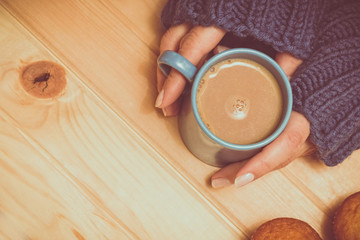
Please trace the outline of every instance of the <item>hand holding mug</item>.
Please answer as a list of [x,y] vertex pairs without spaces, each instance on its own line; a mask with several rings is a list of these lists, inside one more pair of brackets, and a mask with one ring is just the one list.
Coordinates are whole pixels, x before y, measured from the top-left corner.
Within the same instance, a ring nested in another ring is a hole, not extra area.
[[[267,146],[259,153],[251,158],[244,164],[244,162],[239,162],[228,165],[216,173],[212,177],[212,186],[216,188],[226,186],[235,183],[236,186],[241,186],[254,180],[262,176],[267,173],[285,166],[294,159],[306,153],[310,146],[306,141],[309,135],[309,131],[310,127],[309,123],[303,115],[293,112],[286,127],[279,137]],[[171,29],[164,35],[162,42],[161,52],[167,49],[178,50],[183,56],[188,55],[187,59],[195,65],[201,64],[205,56],[214,48],[224,35],[224,32],[212,27],[208,28],[200,27],[192,29],[187,25],[180,25]],[[160,92],[155,105],[163,108],[167,116],[177,114],[179,107],[176,101],[181,94],[185,86],[186,80],[176,70],[172,70],[167,78],[158,70],[158,88]],[[284,53],[278,55],[276,60],[284,70],[289,77],[296,69],[301,64],[301,60],[295,58],[288,54]],[[209,43],[208,39],[212,39]]]
[[[308,138],[310,133],[310,122],[301,114],[293,111],[291,115],[288,123],[283,132],[272,143],[267,146],[259,153],[250,159],[246,163],[240,162],[228,165],[216,172],[211,178],[211,183],[214,188],[221,188],[233,184],[237,187],[240,187],[249,183],[254,180],[259,178],[268,173],[286,166],[298,157],[311,155],[317,150]],[[287,53],[278,53],[276,56],[276,60],[282,68],[290,80],[292,75],[301,64],[303,62]]]
[[[188,24],[183,24],[169,28],[162,38],[160,45],[160,55],[167,50],[171,50],[177,52],[183,56],[196,66],[201,66],[207,56],[219,43],[224,36],[226,32],[213,26],[207,27],[197,26],[193,27]],[[185,78],[175,70],[170,71],[169,76],[165,76],[158,67],[157,72],[157,89],[159,93],[156,101],[155,106],[162,109],[165,116],[173,116],[178,114],[179,108],[179,104],[178,100],[184,90],[186,83]]]

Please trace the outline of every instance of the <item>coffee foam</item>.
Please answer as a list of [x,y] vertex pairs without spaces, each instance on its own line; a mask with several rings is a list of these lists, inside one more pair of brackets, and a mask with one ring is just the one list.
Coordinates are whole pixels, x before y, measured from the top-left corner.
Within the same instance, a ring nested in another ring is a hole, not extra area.
[[250,108],[250,100],[246,98],[240,96],[232,95],[234,96],[229,96],[225,103],[225,110],[229,117],[236,120],[241,120],[245,118],[246,118]]

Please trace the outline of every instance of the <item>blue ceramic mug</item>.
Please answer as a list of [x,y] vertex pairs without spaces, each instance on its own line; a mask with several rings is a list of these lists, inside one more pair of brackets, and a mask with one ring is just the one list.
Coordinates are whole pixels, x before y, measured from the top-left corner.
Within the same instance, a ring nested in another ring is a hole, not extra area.
[[[199,70],[185,58],[176,52],[170,51],[165,51],[158,57],[158,65],[162,72],[167,76],[173,67],[182,74],[189,82],[191,87],[191,91],[185,91],[183,104],[179,116],[179,130],[184,143],[189,150],[200,160],[212,166],[221,167],[234,162],[245,160],[250,158],[260,151],[265,146],[272,142],[284,129],[290,117],[292,109],[292,93],[289,81],[286,75],[278,64],[271,58],[265,54],[255,50],[244,48],[233,48],[220,53],[214,56],[205,63]],[[197,97],[197,89],[204,74],[214,65],[225,60],[240,58],[254,61],[266,68],[276,79],[281,90],[283,105],[282,113],[279,125],[270,136],[256,143],[245,145],[234,144],[223,140],[210,131],[200,117],[198,108],[196,103]]]

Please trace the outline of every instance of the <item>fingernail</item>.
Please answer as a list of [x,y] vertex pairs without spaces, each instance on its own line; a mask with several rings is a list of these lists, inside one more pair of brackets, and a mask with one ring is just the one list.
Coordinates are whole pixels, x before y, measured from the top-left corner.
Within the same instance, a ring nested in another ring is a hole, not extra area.
[[213,179],[211,182],[212,187],[215,188],[220,188],[225,187],[231,185],[231,183],[228,179],[224,178],[219,178],[217,179]]
[[227,47],[220,45],[219,44],[216,48],[216,54],[219,53],[220,53],[228,49]]
[[160,91],[155,103],[155,107],[157,107],[161,106],[164,96],[164,91],[163,89]]
[[167,111],[166,108],[162,108],[162,110],[163,114],[166,118],[168,114],[167,115]]
[[253,181],[254,179],[254,175],[252,173],[248,173],[246,174],[245,174],[236,178],[235,181],[235,186],[237,187],[241,187]]

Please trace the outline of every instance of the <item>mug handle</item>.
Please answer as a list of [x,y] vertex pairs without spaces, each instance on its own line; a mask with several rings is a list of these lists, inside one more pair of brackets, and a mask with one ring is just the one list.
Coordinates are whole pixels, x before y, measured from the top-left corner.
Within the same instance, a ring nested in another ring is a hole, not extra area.
[[176,69],[178,71],[187,79],[189,83],[192,83],[196,74],[198,70],[193,64],[184,57],[181,55],[173,51],[167,50],[166,49],[159,57],[157,61],[157,63],[161,71],[167,76],[168,76],[172,68]]

